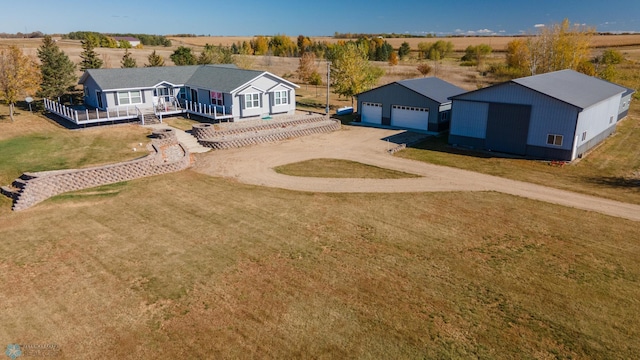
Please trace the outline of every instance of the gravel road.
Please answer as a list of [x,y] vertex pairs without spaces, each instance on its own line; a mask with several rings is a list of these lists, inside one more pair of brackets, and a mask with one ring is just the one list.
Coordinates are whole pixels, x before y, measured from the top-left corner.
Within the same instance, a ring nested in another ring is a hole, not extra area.
[[[238,149],[217,151],[197,155],[195,171],[214,176],[233,178],[243,183],[300,191],[319,192],[431,192],[454,191],[494,191],[605,214],[640,222],[640,206],[509,179],[454,168],[435,165],[396,157],[388,154],[387,150],[396,144],[383,140],[387,137],[396,137],[403,131],[350,126],[333,133],[314,135],[285,141]],[[278,166],[307,160],[316,158],[330,158],[350,160],[385,168],[421,175],[421,178],[393,179],[350,179],[297,177],[278,174],[272,169]]]

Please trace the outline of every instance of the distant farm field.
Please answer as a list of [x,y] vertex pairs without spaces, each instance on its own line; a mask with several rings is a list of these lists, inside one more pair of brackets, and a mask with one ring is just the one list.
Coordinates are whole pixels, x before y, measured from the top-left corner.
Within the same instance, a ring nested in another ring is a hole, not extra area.
[[[434,42],[439,40],[452,41],[455,51],[464,51],[469,45],[490,44],[495,51],[505,51],[508,43],[518,37],[502,36],[488,36],[484,37],[453,37],[431,38],[385,38],[394,48],[398,48],[404,41],[408,42],[413,49],[417,49],[419,42]],[[201,37],[170,37],[171,42],[195,46],[203,46],[207,44],[216,45],[222,44],[228,46],[234,43],[253,40],[253,37],[211,36],[205,36]],[[597,48],[608,47],[635,46],[640,45],[640,34],[633,34],[631,35],[597,35],[593,37],[593,46]],[[335,43],[343,39],[338,39],[331,37],[311,37],[312,41]],[[292,40],[296,42],[297,36],[292,36]]]

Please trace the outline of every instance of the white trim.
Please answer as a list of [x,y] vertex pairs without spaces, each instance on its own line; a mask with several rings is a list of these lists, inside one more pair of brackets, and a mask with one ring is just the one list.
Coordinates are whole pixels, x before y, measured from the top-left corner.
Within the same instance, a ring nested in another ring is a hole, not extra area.
[[[252,85],[250,85],[235,93],[239,95],[243,95],[248,94],[244,91],[250,90],[248,89],[253,89],[262,94],[266,93],[268,92],[264,90],[259,88]],[[234,93],[232,92],[231,94],[233,95]],[[254,92],[250,92],[248,93],[253,93]]]
[[[133,91],[121,91],[116,93],[117,105],[134,105],[143,104],[144,102],[142,91],[143,90],[135,90]],[[129,102],[125,104],[121,103],[121,99],[120,94],[125,94],[125,92],[128,96],[128,100]],[[140,102],[133,102],[132,92],[138,92],[140,100]]]
[[[261,102],[262,98],[261,93],[247,93],[242,95],[243,97],[244,109],[258,109],[262,107]],[[247,96],[252,95],[250,100],[252,106],[247,106]],[[253,100],[253,95],[258,95],[257,99],[254,99]],[[257,106],[253,106],[256,100],[257,100],[258,104]]]
[[[162,81],[154,85],[153,86],[153,87],[157,87],[161,85],[165,84],[169,85],[173,87],[180,87],[180,85],[174,84],[170,82],[166,81]],[[184,86],[183,84],[182,86]]]
[[273,77],[279,81],[283,82],[292,86],[295,88],[299,88],[301,87],[297,85],[284,79],[266,71],[264,71],[259,75],[247,82],[230,91],[231,94],[234,94],[244,90],[244,88],[249,86],[255,81],[260,78],[266,76],[264,75],[269,75]]
[[[278,106],[289,105],[290,103],[290,90],[280,90],[272,92],[273,96],[273,106]],[[284,93],[285,95],[286,96],[278,98],[277,99],[276,94],[281,94]],[[275,102],[277,101],[275,100],[282,100],[279,104]],[[282,102],[283,97],[285,99],[285,102]]]
[[274,86],[268,89],[267,88],[267,92],[271,92],[274,89],[278,87],[282,87],[291,91],[292,90],[294,90],[295,89],[288,86],[285,84],[283,84],[279,83]]

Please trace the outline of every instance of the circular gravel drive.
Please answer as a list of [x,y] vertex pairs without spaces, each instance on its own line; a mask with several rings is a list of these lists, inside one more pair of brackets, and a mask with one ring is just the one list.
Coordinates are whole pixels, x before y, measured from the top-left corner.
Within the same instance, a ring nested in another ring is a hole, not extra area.
[[[397,136],[404,131],[357,127],[344,127],[340,131],[303,137],[276,143],[265,144],[245,148],[210,152],[205,154],[198,154],[195,170],[208,175],[232,178],[243,183],[301,191],[318,192],[429,192],[454,191],[494,191],[596,212],[640,222],[640,206],[503,178],[479,173],[395,157],[389,154],[387,150],[397,145],[382,139],[392,136]],[[393,179],[347,179],[298,177],[279,174],[272,169],[278,166],[317,158],[331,158],[349,160],[380,167],[420,175],[420,178]]]

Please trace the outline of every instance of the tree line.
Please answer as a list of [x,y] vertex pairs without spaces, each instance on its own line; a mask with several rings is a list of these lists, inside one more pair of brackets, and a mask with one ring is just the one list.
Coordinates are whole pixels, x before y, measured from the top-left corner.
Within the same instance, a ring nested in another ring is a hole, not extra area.
[[90,39],[99,47],[104,47],[113,48],[118,47],[118,43],[112,37],[133,37],[139,39],[142,45],[149,46],[163,46],[168,47],[172,45],[171,41],[164,36],[160,35],[138,34],[127,33],[123,34],[106,34],[88,31],[79,31],[75,32],[70,32],[62,37],[66,39],[77,40],[86,40]]

